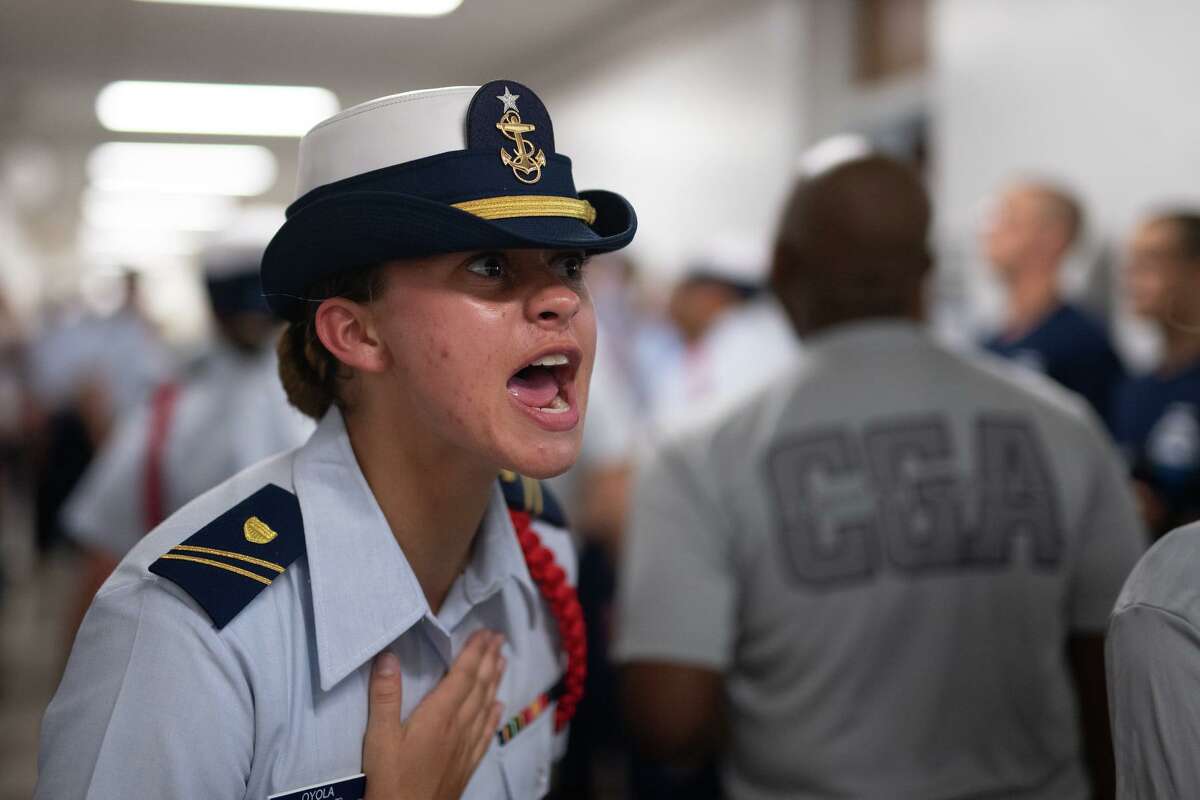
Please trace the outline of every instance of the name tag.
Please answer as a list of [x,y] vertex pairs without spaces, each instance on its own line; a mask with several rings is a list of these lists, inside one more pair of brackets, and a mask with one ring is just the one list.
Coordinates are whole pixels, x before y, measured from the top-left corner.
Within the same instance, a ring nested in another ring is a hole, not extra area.
[[297,789],[290,790],[269,796],[266,800],[361,800],[365,794],[366,780],[364,773],[357,775],[328,781]]

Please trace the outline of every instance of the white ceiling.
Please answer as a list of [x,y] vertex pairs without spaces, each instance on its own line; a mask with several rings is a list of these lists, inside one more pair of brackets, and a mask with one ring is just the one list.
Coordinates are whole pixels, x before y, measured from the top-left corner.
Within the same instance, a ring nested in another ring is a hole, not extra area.
[[[384,94],[441,85],[471,84],[505,76],[539,88],[560,78],[555,67],[607,29],[627,25],[654,3],[629,0],[467,0],[450,16],[432,19],[309,13],[145,3],[128,0],[0,0],[0,153],[21,143],[47,146],[60,164],[61,178],[53,205],[63,213],[43,214],[27,221],[33,237],[48,248],[70,239],[86,153],[98,142],[109,140],[169,140],[173,137],[107,133],[96,122],[93,106],[97,91],[111,80],[126,79],[313,85],[333,89],[344,107]],[[277,153],[281,179],[266,199],[285,203],[290,197],[296,139],[257,139]]]

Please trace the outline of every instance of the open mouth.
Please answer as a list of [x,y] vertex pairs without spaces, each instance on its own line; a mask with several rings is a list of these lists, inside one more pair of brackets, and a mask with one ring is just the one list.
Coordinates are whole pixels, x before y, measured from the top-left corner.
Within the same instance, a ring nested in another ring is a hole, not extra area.
[[563,414],[570,410],[571,405],[567,390],[574,376],[575,366],[566,354],[561,352],[548,354],[540,357],[516,372],[507,382],[507,390],[517,401],[531,409],[550,414]]

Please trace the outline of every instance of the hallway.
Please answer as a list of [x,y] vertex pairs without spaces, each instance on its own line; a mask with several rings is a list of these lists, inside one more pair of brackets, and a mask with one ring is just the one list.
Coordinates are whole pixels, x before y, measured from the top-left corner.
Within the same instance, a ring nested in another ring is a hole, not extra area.
[[37,736],[44,708],[57,685],[63,663],[63,641],[61,621],[72,596],[73,558],[66,554],[54,555],[40,564],[36,563],[28,515],[22,502],[7,502],[0,506],[0,559],[4,572],[3,588],[0,595],[0,800],[28,800],[32,795],[36,778]]

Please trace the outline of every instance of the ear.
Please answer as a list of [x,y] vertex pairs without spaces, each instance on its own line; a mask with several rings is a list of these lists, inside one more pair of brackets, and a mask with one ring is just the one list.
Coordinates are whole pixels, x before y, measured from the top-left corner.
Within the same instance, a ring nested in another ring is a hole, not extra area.
[[768,276],[768,286],[784,309],[792,323],[793,327],[799,330],[807,326],[806,294],[802,272],[802,267],[795,249],[781,239],[774,245],[770,269]]
[[375,373],[383,371],[387,365],[387,352],[375,328],[373,315],[366,305],[341,297],[334,297],[323,300],[316,313],[314,322],[317,335],[327,350],[341,362],[352,369]]

